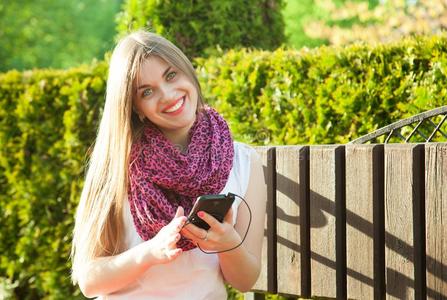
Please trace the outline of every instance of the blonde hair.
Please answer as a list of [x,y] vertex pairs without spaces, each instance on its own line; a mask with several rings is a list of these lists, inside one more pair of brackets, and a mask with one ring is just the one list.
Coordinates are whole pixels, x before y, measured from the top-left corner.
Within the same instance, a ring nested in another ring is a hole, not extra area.
[[133,142],[137,137],[142,125],[137,115],[133,110],[132,100],[135,95],[137,77],[142,63],[148,56],[156,55],[185,74],[196,87],[198,95],[198,109],[203,108],[203,100],[200,85],[191,62],[176,46],[161,36],[142,30],[129,34],[119,41],[111,56],[104,109],[93,150],[87,166],[87,173],[76,214],[71,255],[72,259],[72,279],[75,284],[84,266],[97,257],[115,255],[127,250],[124,241],[123,204],[127,199],[129,153]]

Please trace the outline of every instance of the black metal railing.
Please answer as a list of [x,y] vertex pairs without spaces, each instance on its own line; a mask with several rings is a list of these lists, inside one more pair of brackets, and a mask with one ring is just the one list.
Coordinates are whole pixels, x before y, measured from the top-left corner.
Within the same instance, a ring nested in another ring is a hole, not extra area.
[[445,131],[447,127],[446,118],[447,120],[447,105],[428,111],[424,112],[406,119],[401,120],[381,128],[373,132],[351,141],[350,144],[383,143],[394,143],[443,142],[447,141],[447,135]]

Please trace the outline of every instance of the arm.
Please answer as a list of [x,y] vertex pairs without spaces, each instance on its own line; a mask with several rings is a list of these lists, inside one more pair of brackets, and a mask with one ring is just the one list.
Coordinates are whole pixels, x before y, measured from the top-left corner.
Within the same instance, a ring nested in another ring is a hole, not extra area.
[[[267,190],[263,174],[262,164],[257,155],[252,155],[251,162],[250,178],[245,198],[252,212],[252,220],[249,231],[245,240],[241,246],[233,250],[218,254],[220,265],[225,281],[242,292],[250,290],[258,278],[261,266],[261,255],[267,194]],[[188,225],[180,232],[186,237],[199,244],[201,248],[211,251],[220,251],[229,249],[239,244],[247,229],[249,218],[249,212],[245,205],[241,204],[238,213],[235,226],[232,225],[233,215],[232,209],[230,209],[222,224],[210,215],[204,212],[199,212],[197,215],[210,225],[208,233],[203,229],[191,224]],[[207,237],[206,241],[203,237]]]
[[92,297],[109,294],[125,288],[134,282],[149,268],[154,265],[167,263],[175,259],[181,254],[182,250],[175,245],[180,238],[179,232],[187,219],[183,215],[183,208],[178,208],[176,215],[170,223],[161,229],[159,233],[153,238],[115,256],[100,257],[85,265],[79,273],[78,280],[81,291],[87,297]]
[[[258,278],[261,267],[261,256],[265,217],[267,194],[267,189],[263,173],[262,164],[257,155],[252,155],[251,160],[250,177],[245,199],[250,207],[252,212],[252,222],[245,241],[241,246],[232,251],[222,253],[218,254],[221,268],[225,280],[232,286],[242,292],[250,290]],[[249,217],[249,213],[244,203],[239,206],[235,228],[240,237],[243,237],[248,225]]]

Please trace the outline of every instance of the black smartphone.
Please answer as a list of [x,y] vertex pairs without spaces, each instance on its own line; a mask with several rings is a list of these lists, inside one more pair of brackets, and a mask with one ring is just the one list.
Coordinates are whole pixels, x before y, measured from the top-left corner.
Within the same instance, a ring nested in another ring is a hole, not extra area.
[[234,195],[229,193],[228,195],[222,194],[218,194],[204,195],[199,197],[196,201],[188,217],[189,222],[203,229],[207,230],[211,227],[207,223],[197,216],[197,212],[203,211],[211,215],[215,218],[222,223],[224,218],[234,201],[235,197]]

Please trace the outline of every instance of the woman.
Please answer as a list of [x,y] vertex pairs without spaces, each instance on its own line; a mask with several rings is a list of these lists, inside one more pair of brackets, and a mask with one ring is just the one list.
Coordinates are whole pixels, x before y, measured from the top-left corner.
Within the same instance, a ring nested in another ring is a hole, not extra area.
[[[200,86],[191,63],[179,49],[161,36],[139,30],[123,38],[114,49],[110,64],[105,105],[94,149],[90,161],[76,217],[72,251],[73,262],[72,277],[85,296],[106,299],[227,299],[224,281],[240,291],[248,291],[257,280],[260,270],[266,196],[266,191],[261,162],[252,148],[233,141],[225,120],[214,110],[203,103]],[[185,221],[197,196],[207,194],[216,194],[229,192],[243,196],[252,211],[253,218],[246,239],[242,239],[248,226],[249,212],[246,207],[239,207],[240,201],[236,201],[221,223],[205,212],[199,212],[199,217],[211,226],[207,231]],[[201,249],[218,253],[205,254]],[[241,244],[231,251],[225,251]]]

